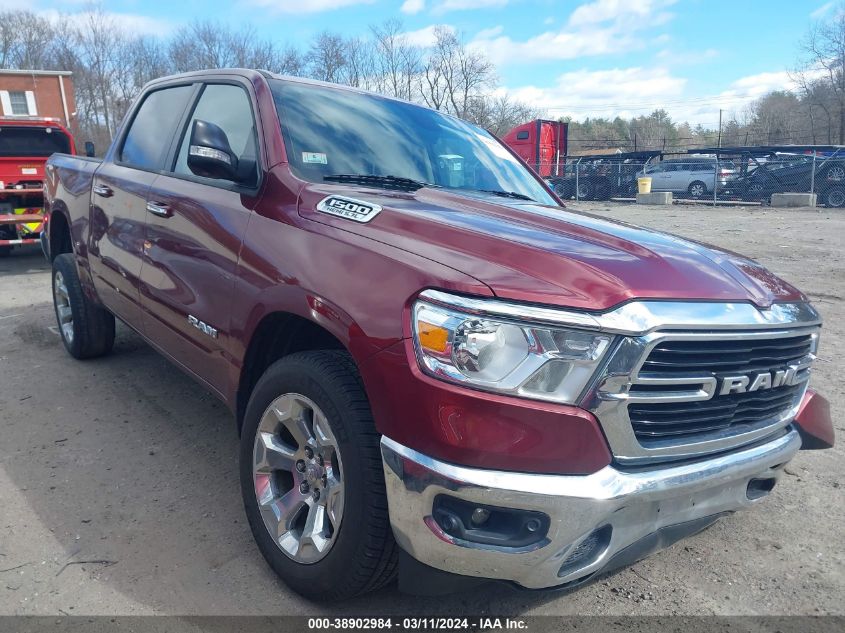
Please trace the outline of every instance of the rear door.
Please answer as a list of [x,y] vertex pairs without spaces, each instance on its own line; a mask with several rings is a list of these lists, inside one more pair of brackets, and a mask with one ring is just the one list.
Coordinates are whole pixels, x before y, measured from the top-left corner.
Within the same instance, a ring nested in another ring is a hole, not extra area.
[[[248,84],[235,81],[231,83],[209,83],[203,86],[193,109],[183,121],[166,171],[156,179],[148,193],[146,247],[141,284],[141,299],[144,310],[144,324],[147,335],[179,364],[188,369],[218,392],[223,393],[228,383],[231,301],[242,241],[251,212],[258,200],[260,181],[259,137]],[[195,176],[187,166],[190,133],[195,119],[218,125],[226,134],[233,152],[237,155],[241,179],[239,183]]]
[[144,246],[147,194],[162,167],[171,145],[176,128],[195,89],[193,85],[181,85],[161,89],[148,93],[135,111],[130,123],[96,173],[92,185],[89,243],[89,261],[94,285],[100,298],[109,310],[136,330],[143,331],[139,292],[139,284]]

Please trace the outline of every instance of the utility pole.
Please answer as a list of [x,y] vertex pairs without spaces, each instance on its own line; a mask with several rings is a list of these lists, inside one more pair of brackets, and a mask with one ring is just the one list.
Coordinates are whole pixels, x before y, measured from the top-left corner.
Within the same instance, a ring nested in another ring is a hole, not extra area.
[[718,147],[721,148],[722,134],[722,110],[720,107],[719,112],[719,122],[718,143]]

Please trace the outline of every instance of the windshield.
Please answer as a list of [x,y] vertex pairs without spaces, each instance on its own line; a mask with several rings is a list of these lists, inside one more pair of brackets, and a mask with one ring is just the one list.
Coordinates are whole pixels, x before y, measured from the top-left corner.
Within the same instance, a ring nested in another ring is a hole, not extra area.
[[273,80],[271,85],[282,125],[288,159],[295,175],[315,183],[339,174],[397,177],[443,187],[481,191],[511,192],[545,204],[557,204],[528,170],[488,132],[460,120],[423,107],[374,95],[303,83]]
[[70,153],[70,140],[68,136],[55,127],[16,126],[0,125],[0,157],[48,157],[54,153]]

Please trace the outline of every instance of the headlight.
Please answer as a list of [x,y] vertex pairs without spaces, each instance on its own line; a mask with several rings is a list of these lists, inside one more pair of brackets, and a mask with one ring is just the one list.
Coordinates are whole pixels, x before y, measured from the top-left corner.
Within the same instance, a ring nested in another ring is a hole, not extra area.
[[551,401],[575,404],[613,341],[610,335],[582,330],[563,328],[508,319],[490,318],[418,300],[413,307],[413,331],[415,348],[420,364],[427,373],[441,379],[486,390]]

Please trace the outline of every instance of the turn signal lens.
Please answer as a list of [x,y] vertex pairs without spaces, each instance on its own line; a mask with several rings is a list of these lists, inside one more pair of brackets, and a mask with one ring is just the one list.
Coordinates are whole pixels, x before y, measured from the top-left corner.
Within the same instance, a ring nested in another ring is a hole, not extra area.
[[449,338],[449,332],[446,328],[425,322],[419,321],[417,324],[419,341],[422,348],[428,351],[442,354],[446,352]]

